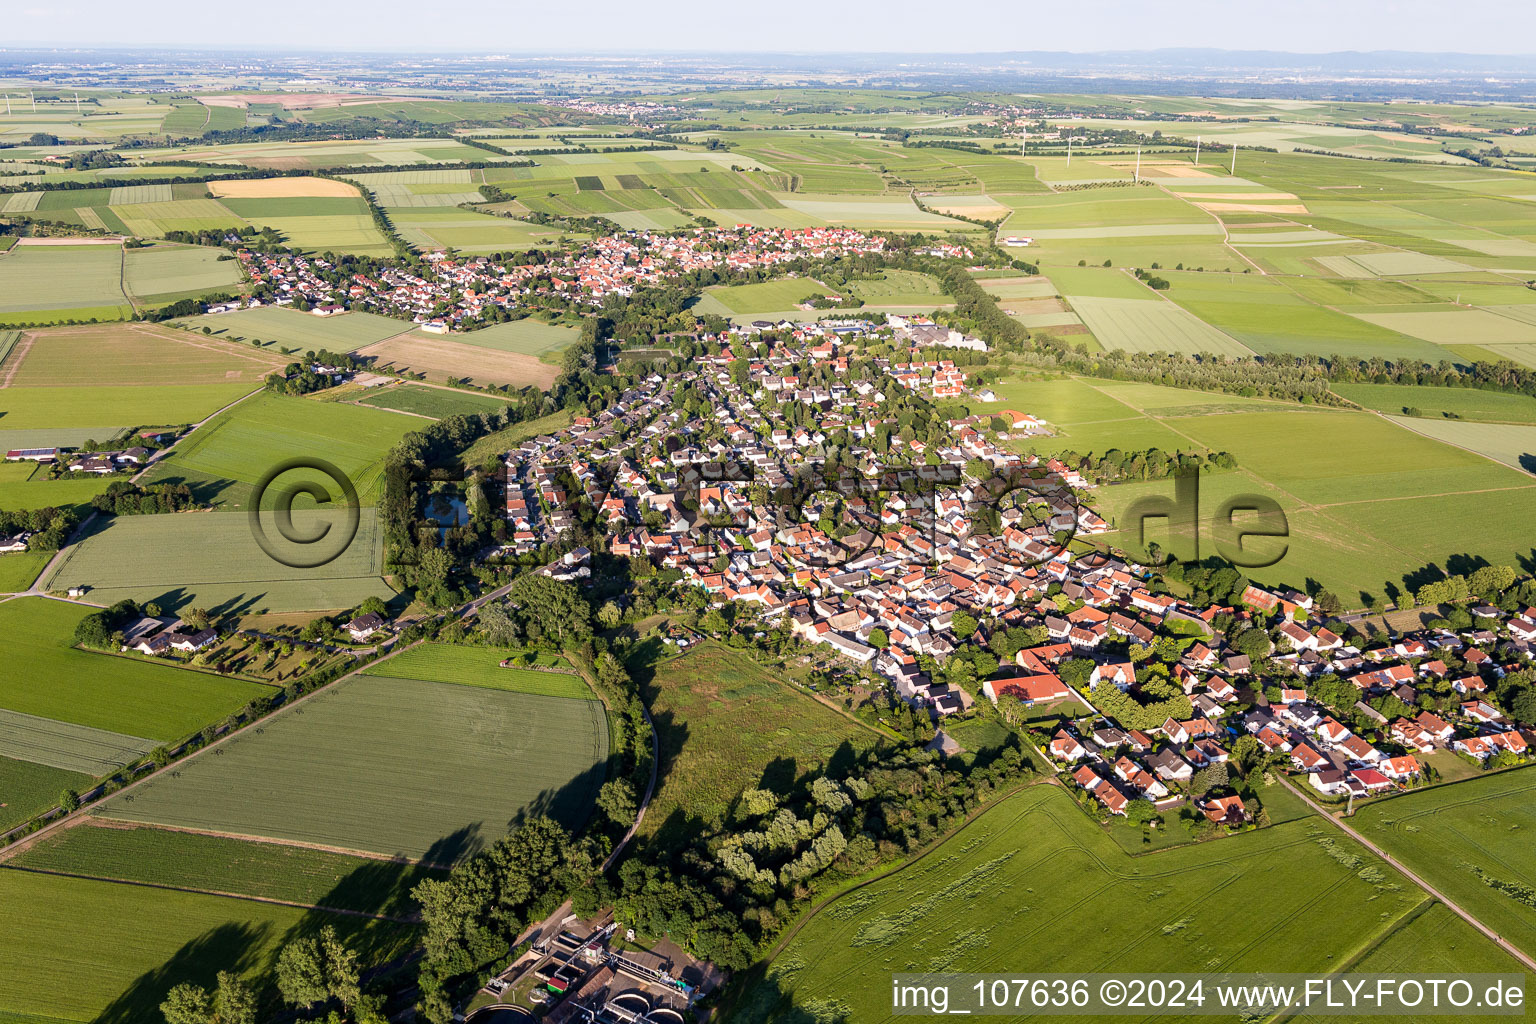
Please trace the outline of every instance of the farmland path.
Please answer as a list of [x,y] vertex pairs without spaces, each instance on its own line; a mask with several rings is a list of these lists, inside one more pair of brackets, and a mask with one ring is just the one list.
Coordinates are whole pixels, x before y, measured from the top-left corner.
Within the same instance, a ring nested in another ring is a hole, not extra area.
[[1396,869],[1414,883],[1493,941],[1530,970],[1536,971],[1536,960],[1506,940],[1479,919],[1450,899],[1400,862],[1360,833],[1342,819],[1331,814],[1315,802],[1282,775],[1277,775],[1280,781],[1306,804],[1309,808]]

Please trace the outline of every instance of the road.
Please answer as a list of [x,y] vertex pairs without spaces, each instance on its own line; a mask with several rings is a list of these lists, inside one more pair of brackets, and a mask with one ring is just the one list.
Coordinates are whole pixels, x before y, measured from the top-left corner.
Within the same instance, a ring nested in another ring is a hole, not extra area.
[[1528,969],[1536,973],[1536,960],[1513,945],[1481,921],[1357,831],[1344,820],[1329,813],[1294,785],[1282,775],[1277,775],[1281,782],[1303,801],[1309,808],[1386,862],[1497,944]]

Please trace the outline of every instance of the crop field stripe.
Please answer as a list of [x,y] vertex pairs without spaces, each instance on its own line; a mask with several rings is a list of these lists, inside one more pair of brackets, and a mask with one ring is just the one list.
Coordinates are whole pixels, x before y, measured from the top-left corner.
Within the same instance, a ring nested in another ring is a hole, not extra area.
[[157,741],[0,709],[0,747],[9,756],[52,767],[98,777],[134,762],[154,748]]

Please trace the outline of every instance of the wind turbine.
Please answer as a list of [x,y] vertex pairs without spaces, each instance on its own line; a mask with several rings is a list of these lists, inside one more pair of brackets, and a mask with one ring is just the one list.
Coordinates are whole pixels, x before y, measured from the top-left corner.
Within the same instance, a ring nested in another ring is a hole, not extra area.
[[11,106],[9,94],[6,94],[7,117],[11,116]]
[[1071,151],[1073,136],[1069,134],[1068,141],[1067,154],[1066,167],[1070,167],[1072,151]]
[[1194,159],[1194,165],[1198,167],[1201,143],[1201,137],[1197,134],[1197,146]]
[[80,102],[77,90],[74,94],[75,103],[77,110],[77,115],[81,114],[80,107]]
[[1229,171],[1230,175],[1235,176],[1235,160],[1237,149],[1237,144],[1234,142],[1232,146],[1231,157],[1231,165]]
[[1135,169],[1133,180],[1139,184],[1139,171],[1141,160],[1141,146],[1138,145]]

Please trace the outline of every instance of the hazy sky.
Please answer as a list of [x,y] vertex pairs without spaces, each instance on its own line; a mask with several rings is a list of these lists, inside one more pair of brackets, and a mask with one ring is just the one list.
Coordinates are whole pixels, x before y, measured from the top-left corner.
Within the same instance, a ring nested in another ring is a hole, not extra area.
[[357,50],[496,52],[667,51],[839,51],[970,52],[1204,47],[1322,52],[1344,50],[1402,50],[1480,53],[1529,53],[1536,49],[1536,6],[1517,0],[1288,0],[1176,0],[1172,3],[1125,0],[965,0],[940,3],[897,0],[555,0],[451,4],[432,0],[276,0],[238,5],[227,0],[6,0],[0,45],[55,44]]

